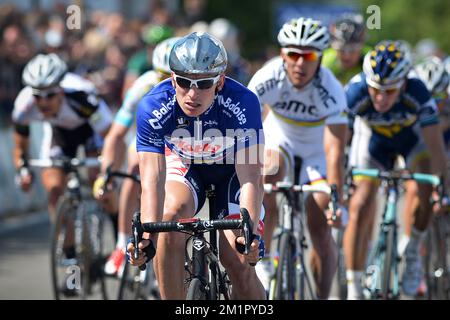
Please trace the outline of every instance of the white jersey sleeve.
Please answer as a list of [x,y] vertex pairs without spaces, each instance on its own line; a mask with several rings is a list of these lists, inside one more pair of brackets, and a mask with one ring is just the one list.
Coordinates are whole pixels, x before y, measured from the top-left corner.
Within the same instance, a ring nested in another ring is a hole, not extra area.
[[24,87],[19,93],[15,100],[14,104],[14,108],[12,114],[12,119],[14,123],[21,125],[29,125],[32,121],[42,119],[44,119],[35,105],[35,100],[33,96],[31,87]]
[[272,106],[276,101],[276,96],[269,94],[270,89],[274,88],[284,75],[284,70],[279,68],[280,58],[276,57],[268,61],[262,68],[257,71],[251,79],[248,85],[249,89],[256,94],[259,99],[262,113],[265,104]]
[[113,120],[113,116],[111,111],[109,107],[103,99],[99,99],[98,107],[96,111],[90,116],[88,121],[91,126],[96,133],[104,134],[106,130],[108,130]]

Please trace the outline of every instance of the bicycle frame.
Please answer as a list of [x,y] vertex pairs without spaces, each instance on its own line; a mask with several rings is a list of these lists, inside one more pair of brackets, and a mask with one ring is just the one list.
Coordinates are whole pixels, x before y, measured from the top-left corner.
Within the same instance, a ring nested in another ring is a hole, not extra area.
[[[55,224],[52,228],[53,237],[52,238],[51,261],[53,286],[56,300],[60,298],[59,280],[57,273],[58,263],[67,267],[77,266],[81,272],[80,274],[81,298],[85,299],[91,290],[92,281],[91,280],[91,267],[102,250],[102,243],[98,241],[96,232],[92,232],[94,223],[94,230],[101,230],[103,225],[102,219],[89,220],[93,217],[88,211],[88,207],[83,196],[81,186],[81,177],[78,169],[81,167],[99,167],[99,163],[98,158],[86,158],[81,160],[75,158],[71,159],[32,159],[27,162],[31,167],[42,168],[56,167],[62,169],[67,175],[67,180],[65,192],[58,203],[61,209],[65,203],[65,210],[58,213]],[[73,223],[75,258],[60,260],[63,253],[59,245],[63,246],[60,238],[61,226],[62,220],[67,224]],[[106,298],[106,291],[102,279],[102,294]]]
[[366,271],[366,288],[371,299],[385,298],[386,299],[398,299],[400,295],[398,266],[401,258],[398,252],[397,209],[397,203],[399,199],[399,181],[410,180],[414,180],[420,183],[430,184],[436,186],[440,186],[440,178],[434,175],[418,173],[409,173],[402,171],[381,171],[377,169],[352,169],[350,174],[355,175],[381,179],[387,182],[387,188],[385,208],[384,209],[378,237],[376,244],[369,256],[369,264]]
[[[149,223],[140,224],[140,212],[136,212],[133,218],[133,231],[140,240],[143,232],[155,233],[160,232],[170,232],[174,231],[189,234],[193,238],[191,259],[188,253],[188,238],[185,248],[186,256],[185,269],[191,274],[186,282],[191,282],[195,279],[201,280],[202,288],[207,294],[206,299],[218,299],[221,292],[225,295],[225,298],[229,298],[224,290],[227,284],[224,281],[225,276],[222,275],[219,267],[220,263],[217,242],[217,230],[239,229],[243,230],[246,239],[250,239],[250,234],[245,234],[251,230],[251,221],[248,211],[242,208],[241,211],[241,219],[227,219],[211,220],[216,217],[215,208],[215,188],[213,184],[207,192],[207,196],[209,200],[209,210],[210,220],[200,220],[199,218],[181,219],[177,221]],[[210,241],[205,241],[204,232],[210,232]],[[246,241],[245,251],[249,252],[250,243]],[[210,266],[208,272],[206,266]]]
[[[282,251],[281,245],[283,234],[287,235],[289,242],[294,241],[288,245],[293,245],[294,249],[293,259],[295,283],[295,287],[293,292],[288,293],[290,299],[299,299],[304,300],[306,297],[306,290],[310,297],[316,298],[311,280],[306,267],[304,259],[304,251],[307,247],[304,220],[305,216],[304,197],[304,192],[321,192],[330,195],[337,190],[329,186],[320,184],[315,186],[309,185],[294,185],[288,182],[279,182],[275,185],[265,184],[264,187],[266,193],[277,192],[282,194],[286,197],[287,203],[283,204],[280,230],[275,237],[279,239],[278,244],[278,252]],[[281,294],[277,288],[280,288],[279,280],[275,277],[271,282],[269,297],[272,300]],[[280,257],[275,257],[276,275],[280,266]],[[333,202],[337,201],[337,197],[333,196]],[[336,208],[337,203],[334,203],[334,208]],[[285,271],[287,275],[291,271]],[[289,287],[287,291],[292,291]]]
[[[217,244],[217,233],[215,230],[209,233],[209,243],[204,236],[204,232],[195,232],[192,238],[192,245],[191,258],[189,258],[188,251],[188,246],[189,238],[186,243],[185,252],[185,267],[186,271],[191,273],[191,278],[199,278],[202,284],[206,286],[211,279],[216,279],[217,275],[217,270],[211,266],[219,265],[219,248]],[[206,190],[206,194],[209,204],[209,220],[213,220],[215,218],[216,206],[216,195],[215,186],[211,185],[210,189]],[[206,274],[205,265],[210,266],[211,275]],[[192,271],[189,270],[189,264],[192,263]]]
[[[400,261],[400,257],[397,251],[397,242],[398,238],[397,231],[397,203],[399,198],[398,183],[396,180],[388,180],[388,190],[386,194],[386,200],[379,232],[378,240],[374,249],[369,257],[369,263],[373,263],[369,267],[373,273],[373,277],[368,287],[371,298],[376,299],[384,295],[387,300],[389,294],[389,297],[395,299],[399,298],[399,284],[398,265]],[[384,279],[380,276],[387,259],[392,262],[390,267],[393,277],[393,284],[390,294],[388,291],[388,284],[383,284],[383,280],[387,281],[390,279]],[[393,230],[392,256],[386,258],[385,253],[389,238],[388,234],[389,230]]]

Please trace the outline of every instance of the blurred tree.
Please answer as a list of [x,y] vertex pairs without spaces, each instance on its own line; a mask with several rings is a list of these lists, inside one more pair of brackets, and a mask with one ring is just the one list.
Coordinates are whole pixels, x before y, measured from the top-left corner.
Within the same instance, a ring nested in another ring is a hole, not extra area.
[[376,4],[381,8],[381,29],[368,30],[369,37],[368,43],[372,45],[383,39],[402,39],[407,41],[414,46],[420,39],[427,38],[432,38],[445,52],[450,53],[450,1],[446,0],[434,0],[430,1],[416,0],[361,0],[356,4],[360,5],[361,11],[366,17],[370,16],[366,13],[367,6]]
[[206,14],[206,20],[209,22],[216,18],[221,17],[228,19],[238,27],[240,33],[241,47],[241,53],[245,58],[252,59],[260,58],[264,56],[267,45],[274,43],[272,36],[272,6],[275,1],[269,0],[235,0],[217,1],[207,1]]

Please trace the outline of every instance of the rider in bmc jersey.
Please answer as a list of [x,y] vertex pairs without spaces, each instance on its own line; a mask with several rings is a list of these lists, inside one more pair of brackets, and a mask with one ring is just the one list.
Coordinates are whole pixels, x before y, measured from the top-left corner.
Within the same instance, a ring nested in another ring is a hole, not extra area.
[[[301,184],[333,183],[338,186],[339,194],[342,195],[343,175],[343,158],[347,127],[347,118],[344,112],[346,108],[345,94],[342,86],[329,70],[321,65],[322,52],[328,47],[329,36],[327,28],[318,21],[302,17],[284,24],[278,35],[278,40],[281,46],[281,56],[271,60],[256,73],[249,84],[249,88],[258,95],[265,118],[264,127],[267,133],[265,158],[266,164],[264,182],[273,184],[286,178],[292,179],[294,166],[294,157],[301,157],[302,165],[299,180]],[[312,265],[316,283],[318,298],[328,298],[337,263],[337,251],[325,213],[330,198],[326,195],[317,193],[307,197],[305,204],[308,217],[308,225],[313,246],[312,257]],[[265,194],[264,205],[267,211],[265,222],[265,241],[267,245],[266,258],[257,267],[258,275],[268,291],[272,266],[269,253],[272,234],[278,219],[275,194]],[[341,214],[342,208],[337,213]]]
[[[141,222],[171,221],[181,218],[190,218],[202,208],[205,200],[205,189],[211,184],[216,185],[217,197],[216,210],[219,219],[237,213],[240,207],[248,208],[253,225],[253,239],[249,255],[240,255],[235,248],[235,243],[245,244],[242,236],[236,238],[236,230],[220,231],[220,259],[231,280],[233,288],[233,299],[265,299],[265,293],[253,266],[262,255],[264,248],[260,235],[263,189],[261,172],[263,163],[258,154],[264,144],[258,99],[252,92],[239,83],[223,75],[227,65],[226,51],[219,41],[206,33],[193,33],[176,42],[170,54],[169,64],[172,71],[172,77],[153,88],[139,103],[137,113],[137,147],[142,190],[141,201]],[[185,236],[177,233],[144,234],[144,240],[139,243],[140,255],[139,260],[129,257],[132,265],[141,265],[155,254],[153,243],[157,244],[155,268],[162,299],[181,299],[185,297],[183,281],[185,273],[184,266],[184,252]],[[134,246],[131,242],[126,250],[133,252]]]

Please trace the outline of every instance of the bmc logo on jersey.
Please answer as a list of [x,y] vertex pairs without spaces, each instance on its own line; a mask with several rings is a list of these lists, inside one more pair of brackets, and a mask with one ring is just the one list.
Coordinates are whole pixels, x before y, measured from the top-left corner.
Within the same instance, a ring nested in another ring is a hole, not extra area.
[[314,105],[309,105],[309,106],[304,103],[300,101],[292,100],[288,101],[278,102],[274,105],[274,109],[276,109],[286,111],[290,111],[294,113],[299,113],[308,114],[312,116],[318,116],[317,109],[318,108]]

